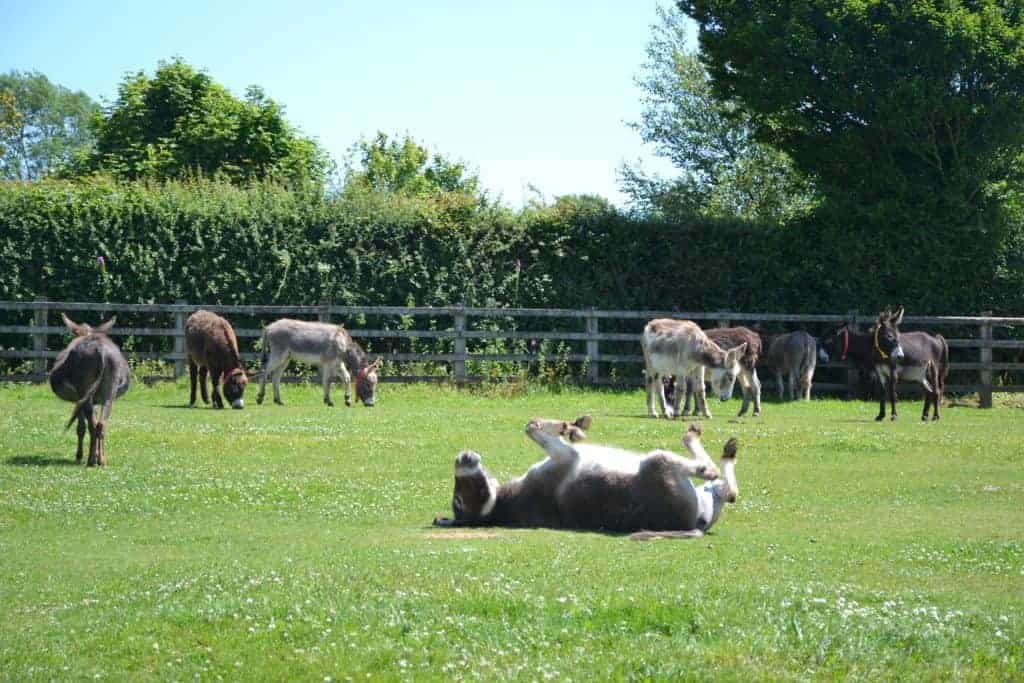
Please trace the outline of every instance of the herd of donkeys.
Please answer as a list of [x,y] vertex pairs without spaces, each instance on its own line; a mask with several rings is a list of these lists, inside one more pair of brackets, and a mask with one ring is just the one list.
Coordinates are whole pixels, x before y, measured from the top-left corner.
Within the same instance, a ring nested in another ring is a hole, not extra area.
[[[591,529],[632,534],[632,539],[701,537],[719,519],[725,504],[737,500],[736,438],[727,441],[717,466],[702,445],[700,425],[690,424],[682,440],[689,457],[661,449],[643,453],[589,443],[586,436],[593,419],[586,415],[573,422],[535,418],[526,425],[526,435],[542,448],[546,456],[519,478],[500,484],[485,469],[477,452],[465,451],[456,456],[452,516],[434,518],[437,526],[512,526]],[[688,414],[692,393],[695,413],[710,418],[704,384],[709,383],[722,400],[728,400],[738,379],[744,395],[740,416],[753,404],[755,417],[760,413],[760,384],[755,367],[763,360],[774,368],[781,397],[783,375],[788,375],[791,398],[798,382],[801,397],[808,399],[815,365],[831,353],[872,373],[881,389],[879,421],[885,418],[886,393],[891,403],[891,419],[896,419],[896,383],[900,378],[921,383],[925,390],[924,418],[937,419],[948,368],[948,346],[941,335],[899,331],[903,308],[882,312],[866,334],[842,326],[819,343],[806,332],[793,332],[768,339],[763,355],[761,335],[745,327],[702,329],[690,320],[654,319],[644,327],[642,338],[649,415],[671,417]],[[83,460],[84,433],[89,432],[88,466],[106,465],[105,433],[113,402],[127,391],[131,382],[130,367],[116,344],[108,336],[115,318],[95,327],[61,316],[74,337],[58,356],[50,373],[51,388],[59,398],[75,403],[68,426],[77,421],[77,462]],[[320,366],[324,404],[333,405],[329,390],[335,377],[343,380],[345,403],[351,405],[351,388],[363,405],[374,406],[381,358],[372,361],[342,326],[283,318],[263,328],[258,403],[262,403],[268,378],[272,381],[275,403],[281,403],[279,380],[291,359]],[[185,321],[185,346],[190,375],[190,404],[195,404],[198,387],[204,402],[210,403],[206,376],[210,376],[213,407],[243,408],[247,376],[230,322],[210,311],[198,310]],[[696,488],[690,478],[706,480]]]

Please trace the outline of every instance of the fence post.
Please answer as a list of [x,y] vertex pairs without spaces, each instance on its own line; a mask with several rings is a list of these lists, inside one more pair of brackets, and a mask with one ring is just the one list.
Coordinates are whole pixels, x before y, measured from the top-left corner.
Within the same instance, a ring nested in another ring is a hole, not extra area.
[[[855,399],[860,382],[860,371],[856,368],[850,368],[846,370],[847,382],[847,393],[848,399]],[[847,316],[848,318],[847,323],[848,329],[852,332],[859,332],[859,327],[857,322],[858,314],[858,310],[848,310]]]
[[455,336],[454,351],[456,358],[453,363],[453,372],[455,381],[457,385],[462,385],[466,380],[466,339],[464,335],[466,327],[466,316],[464,303],[460,303],[454,310],[454,332]]
[[[980,361],[984,368],[979,371],[980,386],[979,391],[979,408],[992,408],[992,387],[993,373],[991,369],[992,359],[992,349],[991,342],[993,338],[993,326],[991,322],[986,321],[980,324],[980,337],[982,344],[979,349],[980,353]],[[981,315],[986,318],[992,315],[992,311],[984,311]]]
[[[185,371],[185,362],[184,358],[185,346],[185,341],[184,334],[186,315],[184,310],[180,310],[175,313],[175,334],[173,342],[173,349],[176,357],[174,363],[174,372],[173,377],[176,380],[183,376]],[[187,305],[186,299],[177,299],[174,304],[181,306]]]
[[[587,369],[587,377],[590,384],[594,385],[598,384],[599,378],[599,340],[595,339],[588,339],[586,343],[586,352],[588,364]],[[593,306],[587,310],[586,325],[586,330],[587,334],[593,336],[598,334],[599,330],[599,319],[595,316]]]
[[[37,378],[41,378],[45,376],[47,371],[47,361],[45,354],[47,347],[46,341],[47,337],[45,331],[33,332],[33,349],[35,356],[33,363],[33,373]],[[38,328],[46,327],[48,323],[48,308],[42,307],[34,311],[34,326]],[[46,297],[37,297],[36,302],[46,302]]]

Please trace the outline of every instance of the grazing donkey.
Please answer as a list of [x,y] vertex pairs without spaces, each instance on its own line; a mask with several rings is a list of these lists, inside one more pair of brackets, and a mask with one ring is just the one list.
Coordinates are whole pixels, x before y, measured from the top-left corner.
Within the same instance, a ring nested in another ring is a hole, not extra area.
[[[88,427],[90,437],[87,466],[106,466],[105,441],[106,423],[110,417],[113,401],[127,392],[131,382],[130,369],[119,348],[107,335],[117,319],[113,318],[95,328],[74,322],[62,313],[63,322],[75,336],[68,345],[57,357],[49,377],[52,390],[61,399],[76,403],[65,429],[78,420],[76,462],[82,461],[84,433]],[[98,416],[94,410],[94,404],[103,406]]]
[[222,377],[224,395],[234,409],[244,408],[243,394],[248,381],[239,351],[236,336],[229,322],[217,314],[204,310],[199,310],[190,315],[185,324],[185,345],[190,374],[190,406],[196,403],[197,376],[203,402],[210,403],[207,393],[206,381],[209,370],[212,387],[213,408],[224,408],[219,389]]
[[773,367],[780,399],[784,399],[783,374],[787,375],[789,399],[793,400],[797,399],[796,387],[798,383],[800,390],[800,398],[810,401],[812,381],[817,362],[827,363],[830,357],[824,347],[819,347],[815,338],[805,331],[795,331],[770,338],[767,351],[762,358],[764,365]]
[[922,420],[928,420],[929,406],[933,406],[932,419],[938,421],[940,405],[949,368],[948,344],[942,335],[933,335],[923,332],[911,332],[901,333],[898,327],[903,318],[904,310],[901,306],[896,312],[886,311],[880,314],[872,330],[875,367],[881,388],[879,413],[875,421],[882,421],[885,416],[886,388],[891,406],[891,420],[897,420],[897,400],[896,387],[899,380],[916,381],[923,386],[925,393]]
[[[439,517],[433,521],[436,526],[499,526],[583,529],[633,533],[634,540],[654,538],[694,538],[702,536],[719,520],[725,503],[735,502],[739,492],[735,475],[736,439],[730,439],[723,451],[721,473],[700,443],[700,427],[691,424],[682,441],[693,457],[688,458],[660,449],[644,454],[586,443],[579,421],[574,424],[552,420],[533,419],[526,426],[526,434],[545,450],[547,458],[531,467],[522,477],[500,485],[481,464],[481,455],[471,451],[460,452],[455,461],[455,484],[452,502],[454,519]],[[710,481],[697,490],[688,478],[697,477]]]
[[[761,385],[756,369],[762,350],[761,338],[758,334],[745,326],[726,328],[712,328],[705,330],[707,337],[725,351],[746,344],[745,351],[740,359],[740,371],[737,377],[743,393],[743,401],[738,416],[745,415],[752,401],[754,408],[752,415],[756,417],[760,415],[761,407]],[[694,393],[693,381],[687,380],[685,384],[685,399],[682,415],[686,416],[690,414],[691,399]],[[721,370],[712,370],[712,378],[714,375]],[[696,415],[697,408],[695,403],[693,415]]]
[[641,340],[645,363],[645,378],[647,391],[648,415],[656,418],[655,397],[659,398],[662,411],[666,418],[678,416],[681,391],[676,390],[672,408],[666,403],[662,378],[674,375],[681,381],[685,379],[691,380],[696,394],[696,409],[706,418],[712,418],[707,406],[705,390],[705,368],[710,368],[712,385],[723,402],[731,398],[735,380],[742,370],[740,360],[746,352],[747,344],[743,343],[727,351],[718,346],[694,322],[674,319],[654,319],[645,326]]
[[330,407],[334,405],[329,395],[331,382],[335,375],[339,375],[345,383],[345,405],[351,406],[351,395],[352,373],[355,373],[356,396],[367,408],[375,405],[375,392],[378,381],[377,371],[383,362],[379,357],[371,363],[363,350],[341,325],[286,319],[280,319],[264,328],[262,338],[262,371],[257,403],[261,404],[265,395],[265,386],[268,375],[272,375],[275,404],[282,404],[279,389],[280,380],[290,358],[314,365],[320,366],[323,386],[323,402]]

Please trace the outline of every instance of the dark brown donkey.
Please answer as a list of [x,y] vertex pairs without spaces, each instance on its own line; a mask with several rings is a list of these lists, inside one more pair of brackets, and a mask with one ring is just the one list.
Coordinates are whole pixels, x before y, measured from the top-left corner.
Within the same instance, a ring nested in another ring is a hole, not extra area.
[[211,402],[207,394],[206,379],[209,371],[212,387],[213,408],[224,408],[219,389],[222,383],[224,396],[233,408],[240,409],[244,407],[243,395],[248,381],[239,351],[236,335],[229,322],[217,314],[204,310],[197,310],[187,320],[185,326],[185,345],[190,374],[190,406],[196,403],[197,378],[204,404]]
[[949,368],[948,344],[942,335],[933,335],[923,332],[911,332],[901,333],[898,328],[903,318],[904,310],[902,306],[895,312],[886,311],[880,314],[870,333],[872,341],[876,372],[882,389],[877,421],[884,420],[886,389],[890,400],[892,421],[897,418],[897,404],[896,386],[900,379],[919,382],[925,390],[925,396],[922,420],[928,420],[929,407],[933,406],[932,420],[939,420],[939,409]]
[[[58,355],[50,375],[51,388],[59,398],[76,403],[65,430],[77,419],[78,444],[75,461],[82,461],[84,433],[88,427],[90,436],[88,466],[98,465],[105,466],[105,425],[109,418],[114,400],[128,391],[131,381],[129,367],[119,348],[107,335],[115,323],[115,317],[95,328],[74,322],[62,314],[63,322],[75,336],[65,349]],[[98,416],[94,410],[94,404],[103,406]]]

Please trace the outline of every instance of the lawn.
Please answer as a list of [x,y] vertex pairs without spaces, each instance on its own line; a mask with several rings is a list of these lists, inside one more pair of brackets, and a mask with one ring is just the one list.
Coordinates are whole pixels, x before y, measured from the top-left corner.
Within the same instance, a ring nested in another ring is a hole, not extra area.
[[61,431],[72,409],[43,386],[0,386],[0,679],[21,681],[58,679],[277,680],[677,680],[938,679],[1003,680],[1024,678],[1024,410],[948,408],[939,423],[920,423],[918,402],[904,404],[900,422],[875,424],[876,404],[827,400],[796,404],[766,403],[762,418],[732,418],[740,403],[715,404],[703,439],[714,456],[729,436],[739,436],[739,500],[704,540],[636,543],[623,536],[543,530],[431,528],[433,516],[450,513],[453,458],[460,449],[473,448],[500,480],[519,475],[542,454],[521,432],[529,417],[595,416],[590,439],[638,449],[678,448],[685,423],[645,419],[642,393],[577,390],[466,391],[424,386],[382,386],[376,408],[325,408],[314,386],[285,386],[285,406],[251,404],[243,411],[185,408],[187,387],[181,384],[134,388],[113,410],[106,469],[74,466],[74,430]]

